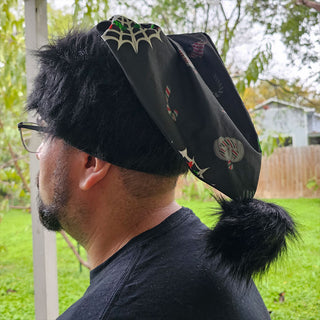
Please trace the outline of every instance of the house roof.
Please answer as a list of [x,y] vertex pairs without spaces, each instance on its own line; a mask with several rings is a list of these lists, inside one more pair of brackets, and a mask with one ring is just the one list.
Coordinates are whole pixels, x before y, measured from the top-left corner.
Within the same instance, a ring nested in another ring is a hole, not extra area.
[[314,113],[316,108],[304,107],[297,104],[292,103],[285,101],[277,99],[279,98],[273,97],[268,99],[254,107],[253,112],[257,110],[261,109],[266,105],[270,104],[271,103],[276,103],[281,104],[287,106],[291,108],[295,108],[304,111],[302,112],[311,113],[309,112]]

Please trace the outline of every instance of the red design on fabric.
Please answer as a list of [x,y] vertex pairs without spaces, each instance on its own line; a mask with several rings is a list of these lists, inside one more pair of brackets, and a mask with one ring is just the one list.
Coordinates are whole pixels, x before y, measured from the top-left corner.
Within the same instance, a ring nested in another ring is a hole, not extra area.
[[191,168],[192,168],[192,167],[194,164],[192,161],[191,162],[187,162],[188,167]]
[[241,161],[244,155],[244,148],[241,142],[241,141],[238,140],[234,138],[226,137],[221,137],[214,141],[214,150],[217,157],[223,160],[227,161],[227,166],[229,170],[233,170],[233,167],[234,169],[233,163]]
[[193,51],[192,52],[190,55],[191,58],[200,58],[202,57],[204,53],[204,49],[206,44],[207,43],[203,41],[200,41],[193,43],[192,46]]
[[170,106],[169,105],[169,97],[171,93],[170,89],[167,85],[165,89],[166,101],[166,108],[169,115],[172,119],[172,120],[176,121],[176,120],[178,116],[178,111],[176,110],[172,110]]

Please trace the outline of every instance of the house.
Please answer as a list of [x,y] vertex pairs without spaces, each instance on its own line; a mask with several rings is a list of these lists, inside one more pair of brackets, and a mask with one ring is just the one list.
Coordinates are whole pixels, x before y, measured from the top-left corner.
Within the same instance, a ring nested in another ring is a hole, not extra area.
[[287,102],[279,100],[276,98],[271,98],[256,106],[251,112],[250,112],[258,132],[261,140],[269,136],[273,136],[276,138],[281,137],[285,139],[285,145],[300,146],[304,146],[312,144],[320,144],[320,114],[315,112],[314,108],[305,107]]

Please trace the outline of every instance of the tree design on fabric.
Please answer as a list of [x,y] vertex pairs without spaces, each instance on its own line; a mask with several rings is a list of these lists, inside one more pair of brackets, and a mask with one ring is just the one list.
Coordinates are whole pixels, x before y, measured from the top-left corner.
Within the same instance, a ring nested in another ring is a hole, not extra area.
[[176,120],[178,116],[178,112],[175,108],[173,111],[169,105],[169,97],[171,93],[170,89],[167,85],[165,89],[166,101],[166,108],[169,115],[173,121],[177,121]]
[[138,24],[131,20],[125,17],[121,16],[114,16],[111,24],[107,30],[101,36],[103,40],[108,41],[113,40],[117,42],[118,44],[117,50],[119,50],[124,43],[129,43],[132,47],[136,54],[138,52],[140,42],[145,41],[152,47],[151,39],[155,38],[161,41],[161,28],[153,24]]
[[217,74],[213,73],[211,76],[212,82],[211,80],[210,85],[209,87],[211,91],[212,91],[216,98],[219,98],[224,93],[224,89],[222,83]]
[[222,160],[228,161],[227,162],[228,168],[229,170],[233,170],[233,163],[241,161],[244,155],[244,149],[242,143],[238,140],[234,138],[226,137],[221,137],[214,141],[214,149],[216,156]]
[[204,179],[203,174],[209,169],[210,169],[209,167],[204,169],[201,169],[195,161],[194,157],[192,158],[189,157],[188,154],[187,148],[186,148],[183,150],[178,152],[187,160],[187,164],[190,170],[196,175],[200,178]]

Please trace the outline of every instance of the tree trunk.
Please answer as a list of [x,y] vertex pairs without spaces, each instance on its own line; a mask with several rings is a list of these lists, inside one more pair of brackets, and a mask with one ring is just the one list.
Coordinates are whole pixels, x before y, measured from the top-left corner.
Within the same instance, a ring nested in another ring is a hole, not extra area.
[[320,3],[315,1],[307,0],[297,0],[296,3],[298,5],[303,5],[309,8],[315,9],[316,11],[320,12]]

